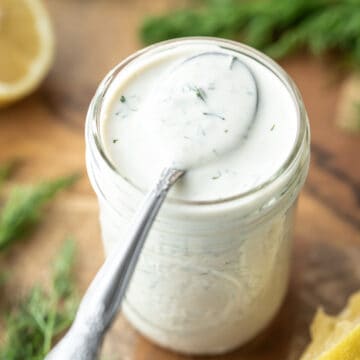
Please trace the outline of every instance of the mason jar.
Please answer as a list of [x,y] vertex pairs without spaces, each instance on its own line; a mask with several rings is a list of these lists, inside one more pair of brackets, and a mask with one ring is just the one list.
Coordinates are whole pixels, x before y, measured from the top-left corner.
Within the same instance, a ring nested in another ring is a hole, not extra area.
[[227,352],[247,342],[267,326],[281,305],[287,290],[291,257],[292,237],[297,199],[308,172],[310,135],[307,116],[299,93],[291,79],[278,65],[265,55],[251,48],[233,41],[210,38],[189,38],[164,42],[141,50],[120,63],[108,74],[99,86],[89,108],[86,124],[86,159],[88,175],[98,198],[102,236],[106,254],[111,253],[117,243],[124,241],[130,221],[144,198],[145,194],[120,173],[105,151],[101,132],[102,112],[108,89],[126,67],[139,58],[145,59],[151,54],[186,44],[218,43],[222,47],[250,57],[268,69],[283,83],[295,103],[298,128],[293,148],[287,160],[274,176],[255,188],[227,199],[215,201],[186,201],[168,197],[159,213],[147,240],[122,307],[123,314],[138,331],[157,344],[179,352],[195,354],[215,354]]

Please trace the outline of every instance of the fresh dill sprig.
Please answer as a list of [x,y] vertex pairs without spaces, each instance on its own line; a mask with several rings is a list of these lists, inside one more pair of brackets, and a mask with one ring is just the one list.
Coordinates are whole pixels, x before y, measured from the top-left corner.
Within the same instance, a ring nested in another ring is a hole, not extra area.
[[74,286],[72,276],[72,270],[74,259],[74,241],[69,238],[66,242],[54,264],[51,289],[47,292],[40,286],[34,287],[30,292],[11,312],[6,321],[6,332],[4,344],[0,349],[0,360],[42,360],[49,351],[54,341],[69,327],[73,320],[78,302],[78,298],[74,291]]
[[360,0],[259,0],[255,1],[251,0],[242,1],[238,0],[205,0],[202,7],[176,11],[162,16],[146,18],[141,28],[140,33],[143,42],[147,44],[178,37],[191,36],[213,36],[229,38],[240,40],[265,52],[276,58],[280,58],[301,48],[305,48],[314,54],[322,54],[329,51],[337,51],[343,60],[360,66]]
[[74,183],[78,179],[79,175],[71,175],[71,176],[60,178],[53,181],[44,182],[34,186],[25,186],[17,187],[11,191],[9,196],[0,214],[0,252],[12,242],[24,236],[39,220],[41,216],[41,211],[44,205],[54,197],[59,191],[68,187]]

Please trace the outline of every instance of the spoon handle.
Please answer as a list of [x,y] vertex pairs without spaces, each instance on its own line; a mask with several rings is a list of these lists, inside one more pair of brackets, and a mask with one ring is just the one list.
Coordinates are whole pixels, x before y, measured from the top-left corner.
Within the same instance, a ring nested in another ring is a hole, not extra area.
[[81,302],[74,321],[70,329],[44,360],[96,360],[103,338],[119,309],[137,263],[146,238],[161,206],[171,186],[183,175],[184,171],[172,168],[167,168],[163,172],[155,187],[149,192],[129,229],[125,242],[121,243],[107,258],[90,285]]

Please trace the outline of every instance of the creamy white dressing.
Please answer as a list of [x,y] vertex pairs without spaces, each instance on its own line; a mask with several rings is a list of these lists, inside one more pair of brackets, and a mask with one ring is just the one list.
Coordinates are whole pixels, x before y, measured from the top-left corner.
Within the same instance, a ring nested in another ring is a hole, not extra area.
[[144,132],[144,148],[152,148],[156,153],[157,162],[163,166],[173,166],[187,170],[216,160],[240,145],[246,136],[255,118],[257,103],[257,90],[256,83],[249,69],[234,56],[218,52],[206,52],[177,63],[161,76],[151,93],[145,98],[144,103],[139,109],[134,118],[138,125]]
[[[190,201],[165,201],[146,242],[122,308],[124,314],[140,332],[158,344],[184,353],[213,354],[226,352],[246,342],[264,329],[278,309],[286,293],[289,270],[292,232],[297,197],[306,177],[309,158],[309,138],[307,119],[293,84],[269,59],[242,45],[217,39],[191,39],[175,41],[168,45],[160,44],[128,61],[127,65],[109,75],[101,85],[89,109],[86,132],[88,174],[99,199],[101,228],[105,251],[109,253],[126,239],[129,224],[145,194],[137,189],[148,190],[166,164],[187,168],[187,173],[170,193],[171,197]],[[99,143],[117,171],[112,171],[99,148]],[[250,195],[235,196],[256,188]],[[93,136],[94,128],[100,139]]]
[[103,112],[103,135],[106,151],[121,174],[143,190],[148,189],[164,167],[171,165],[189,170],[186,176],[174,189],[170,196],[193,201],[209,201],[223,199],[249,191],[270,179],[283,165],[293,148],[297,132],[296,111],[293,100],[285,87],[274,74],[251,58],[211,46],[194,47],[189,45],[163,52],[147,59],[130,65],[111,88]]

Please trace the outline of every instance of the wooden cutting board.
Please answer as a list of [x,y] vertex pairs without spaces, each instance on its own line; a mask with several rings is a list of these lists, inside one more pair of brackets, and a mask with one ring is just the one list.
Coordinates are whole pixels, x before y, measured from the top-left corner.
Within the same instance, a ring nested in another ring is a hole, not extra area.
[[[54,67],[41,88],[28,98],[5,110],[0,110],[0,161],[16,156],[24,161],[13,182],[30,182],[80,170],[85,174],[74,188],[60,196],[48,209],[45,220],[27,241],[13,247],[1,261],[12,273],[12,281],[6,293],[1,295],[0,302],[8,301],[19,292],[29,287],[36,281],[46,282],[51,261],[67,234],[74,234],[78,245],[76,272],[80,290],[84,290],[103,260],[103,253],[99,231],[96,199],[86,177],[84,159],[84,124],[87,107],[99,82],[111,67],[141,46],[137,37],[137,28],[143,17],[150,12],[159,12],[182,4],[182,1],[160,0],[118,0],[87,1],[77,0],[49,0],[48,4],[54,23],[57,40],[57,53]],[[296,360],[308,341],[308,327],[315,310],[320,304],[333,313],[342,307],[350,293],[360,288],[360,137],[343,134],[334,125],[334,115],[343,81],[335,72],[333,64],[303,55],[289,59],[282,64],[300,87],[309,114],[312,132],[312,159],[309,177],[300,198],[295,238],[293,275],[288,296],[282,309],[270,328],[249,345],[229,355],[212,357],[221,360]],[[169,360],[194,359],[160,349],[139,335],[120,315],[104,344],[103,358],[117,360]]]

